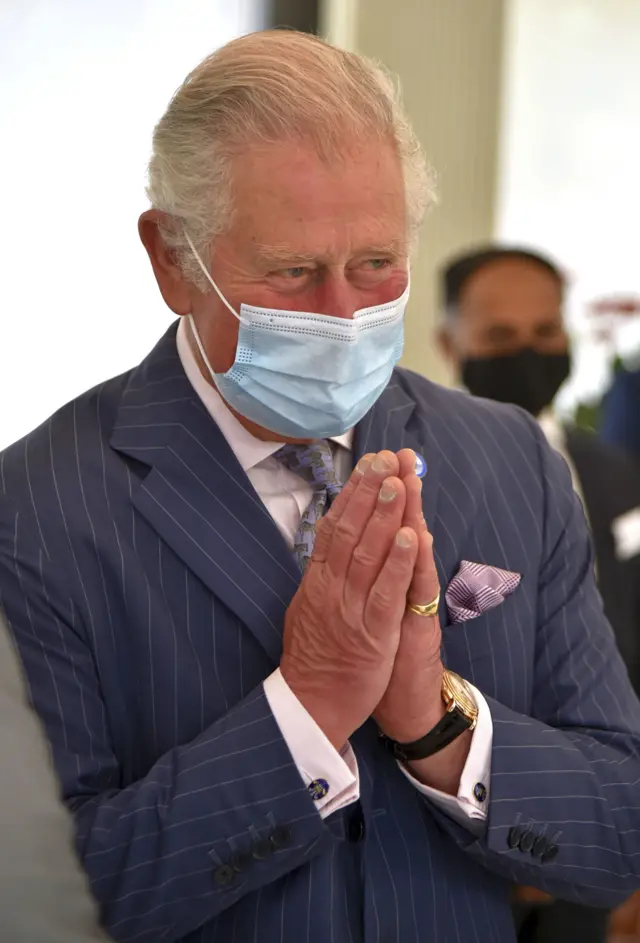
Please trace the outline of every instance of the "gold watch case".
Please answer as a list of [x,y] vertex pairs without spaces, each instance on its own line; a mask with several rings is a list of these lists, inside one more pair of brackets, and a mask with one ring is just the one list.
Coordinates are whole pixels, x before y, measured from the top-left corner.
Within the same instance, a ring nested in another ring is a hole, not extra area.
[[473,730],[476,726],[478,715],[478,708],[468,684],[460,676],[453,672],[445,669],[443,674],[442,685],[442,697],[448,712],[456,710],[469,721],[469,729]]

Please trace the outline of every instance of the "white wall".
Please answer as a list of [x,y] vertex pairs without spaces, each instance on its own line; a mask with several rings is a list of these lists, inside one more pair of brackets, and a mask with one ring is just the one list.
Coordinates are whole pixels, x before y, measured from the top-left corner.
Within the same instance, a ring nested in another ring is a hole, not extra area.
[[406,316],[406,340],[403,364],[438,381],[448,381],[448,372],[435,343],[435,327],[439,319],[436,271],[442,260],[466,245],[490,239],[493,234],[499,123],[499,98],[504,0],[396,0],[323,0],[323,29],[332,41],[382,61],[399,76],[408,113],[427,154],[439,175],[440,203],[427,218],[412,271],[411,297]]
[[[570,307],[571,324],[579,334],[585,334],[585,305],[600,294],[640,292],[640,0],[510,0],[505,42],[504,103],[498,223],[498,236],[510,241],[523,241],[551,252],[565,265],[574,284]],[[598,392],[606,383],[605,351],[591,339],[582,337],[574,382],[565,397],[566,404]]]
[[137,217],[146,205],[144,186],[152,129],[178,84],[201,58],[236,35],[264,26],[262,0],[111,0],[99,3],[88,0],[1,0],[0,5],[0,271],[0,448],[24,434],[76,394],[138,363],[170,323],[136,232]]

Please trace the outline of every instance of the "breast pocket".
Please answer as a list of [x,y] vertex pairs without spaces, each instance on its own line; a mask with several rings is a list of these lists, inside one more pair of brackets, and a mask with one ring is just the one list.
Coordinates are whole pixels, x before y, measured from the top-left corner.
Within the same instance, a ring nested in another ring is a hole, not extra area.
[[535,629],[531,601],[520,585],[504,602],[473,619],[446,625],[442,630],[444,659],[446,666],[471,682],[487,696],[494,698],[507,706],[522,710],[529,701],[532,682]]

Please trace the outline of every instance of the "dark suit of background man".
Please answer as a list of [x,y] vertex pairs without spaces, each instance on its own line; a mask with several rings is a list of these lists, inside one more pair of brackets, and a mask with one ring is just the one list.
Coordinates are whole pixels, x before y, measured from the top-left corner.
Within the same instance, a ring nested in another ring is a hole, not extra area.
[[535,884],[577,901],[609,907],[640,885],[640,711],[596,592],[588,532],[565,465],[525,413],[443,389],[394,366],[401,355],[410,245],[432,193],[424,158],[387,80],[371,63],[307,36],[279,31],[240,38],[204,61],[177,93],[155,131],[149,191],[153,207],[142,215],[139,228],[164,300],[180,318],[139,366],[83,395],[0,456],[0,589],[77,827],[79,849],[108,928],[117,941],[336,943],[507,943],[515,938],[509,900],[512,882]]
[[621,370],[614,378],[610,389],[604,398],[600,434],[603,441],[640,461],[640,369]]
[[[522,407],[538,419],[551,445],[565,457],[571,471],[574,487],[583,500],[594,541],[598,580],[606,612],[636,689],[640,691],[640,468],[622,453],[603,444],[596,436],[572,427],[562,427],[550,411],[553,399],[570,371],[569,342],[562,318],[566,285],[561,271],[547,258],[525,250],[492,246],[468,252],[453,259],[442,271],[442,294],[445,317],[440,338],[443,350],[454,366],[458,378],[472,394]],[[556,940],[600,941],[605,937],[606,914],[561,903],[540,912],[537,940],[552,943]]]

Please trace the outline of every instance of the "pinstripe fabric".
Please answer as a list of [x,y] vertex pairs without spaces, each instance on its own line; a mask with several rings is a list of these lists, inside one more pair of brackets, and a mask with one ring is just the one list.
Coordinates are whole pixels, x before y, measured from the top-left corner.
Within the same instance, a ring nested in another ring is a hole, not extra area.
[[[139,368],[86,394],[0,456],[0,594],[23,657],[34,703],[45,721],[68,804],[75,813],[81,853],[110,932],[117,941],[212,943],[362,943],[505,943],[514,939],[507,898],[510,879],[596,903],[612,904],[640,884],[640,707],[633,696],[595,590],[584,522],[563,463],[546,447],[534,423],[518,411],[443,390],[400,370],[356,433],[355,452],[412,447],[425,457],[424,512],[434,534],[439,576],[446,586],[465,558],[523,574],[520,586],[503,604],[465,623],[450,624],[442,607],[445,661],[485,692],[494,717],[491,801],[486,835],[477,840],[429,805],[400,773],[368,723],[352,737],[361,775],[361,803],[323,821],[317,815],[268,708],[260,683],[278,663],[284,614],[300,576],[282,537],[185,377],[176,355],[174,327]],[[218,868],[279,825],[289,825],[292,842],[263,860],[246,859],[234,883],[222,887],[213,878]],[[507,844],[514,823],[556,840],[560,854],[547,864]],[[365,840],[355,844],[352,818],[364,820]]]

